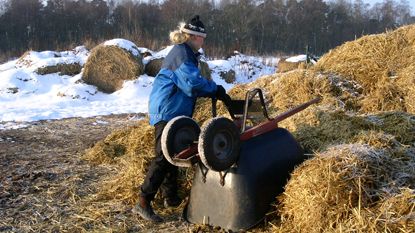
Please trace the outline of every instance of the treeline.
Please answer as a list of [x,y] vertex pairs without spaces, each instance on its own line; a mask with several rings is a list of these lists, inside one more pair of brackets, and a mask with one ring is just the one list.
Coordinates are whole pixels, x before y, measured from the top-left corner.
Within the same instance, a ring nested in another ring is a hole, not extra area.
[[207,53],[215,56],[224,55],[234,50],[252,54],[289,53],[303,53],[307,45],[313,54],[320,54],[346,41],[368,34],[377,33],[415,22],[415,18],[411,14],[408,0],[393,1],[387,0],[371,6],[360,0],[334,0],[330,1],[316,0],[171,0],[160,1],[156,0],[141,1],[85,0],[3,0],[0,10],[0,53],[17,56],[28,49],[39,50],[50,50],[71,48],[81,44],[95,44],[107,39],[120,37],[132,40],[140,46],[157,49],[168,43],[168,33],[176,28],[180,21],[186,20],[195,14],[200,14],[208,32],[206,47]]

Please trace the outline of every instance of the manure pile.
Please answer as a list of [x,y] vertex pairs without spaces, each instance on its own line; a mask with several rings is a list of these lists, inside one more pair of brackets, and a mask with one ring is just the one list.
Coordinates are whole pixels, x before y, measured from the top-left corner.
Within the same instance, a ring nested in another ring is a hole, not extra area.
[[[299,69],[263,77],[250,84],[236,86],[229,92],[233,98],[240,99],[244,97],[246,90],[256,87],[262,88],[265,92],[269,114],[273,116],[318,96],[323,98],[321,102],[281,122],[280,126],[288,129],[312,157],[294,170],[283,194],[278,197],[275,205],[271,211],[279,214],[269,214],[265,228],[269,232],[412,232],[415,227],[415,84],[415,25],[411,25],[383,34],[366,36],[338,47],[328,53],[313,67],[306,69]],[[153,153],[153,128],[149,126],[147,120],[143,120],[139,125],[111,133],[105,140],[98,143],[86,153],[85,158],[95,164],[118,163],[123,168],[116,177],[108,177],[109,182],[104,183],[96,201],[115,199],[132,206],[136,202],[138,187],[144,176],[147,164]],[[193,117],[201,124],[211,117],[211,103],[209,99],[199,99]],[[180,194],[183,198],[189,193],[191,169],[181,171],[180,183],[184,188]],[[226,110],[222,104],[218,102],[218,114],[226,116]]]

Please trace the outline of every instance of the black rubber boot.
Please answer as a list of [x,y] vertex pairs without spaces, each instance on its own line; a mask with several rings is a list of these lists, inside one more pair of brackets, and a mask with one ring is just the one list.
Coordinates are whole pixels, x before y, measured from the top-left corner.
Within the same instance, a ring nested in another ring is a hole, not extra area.
[[151,203],[146,200],[145,198],[140,196],[139,200],[137,204],[132,210],[132,212],[137,214],[141,216],[143,219],[154,222],[159,222],[157,223],[163,222],[163,219],[158,215],[154,212],[151,206]]

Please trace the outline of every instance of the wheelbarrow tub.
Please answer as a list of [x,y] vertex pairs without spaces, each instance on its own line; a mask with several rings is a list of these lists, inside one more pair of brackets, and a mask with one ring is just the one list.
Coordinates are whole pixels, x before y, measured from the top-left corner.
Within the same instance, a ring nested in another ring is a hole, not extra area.
[[197,224],[206,224],[214,226],[219,226],[225,229],[235,231],[248,229],[254,226],[262,220],[278,194],[282,193],[291,172],[295,167],[305,160],[302,149],[292,135],[286,130],[282,128],[278,128],[269,132],[255,137],[243,142],[241,146],[240,155],[236,164],[229,169],[223,180],[223,186],[220,181],[225,172],[221,173],[207,169],[201,164],[195,166],[195,175],[193,180],[191,192],[188,204],[185,209],[184,216],[189,222]]

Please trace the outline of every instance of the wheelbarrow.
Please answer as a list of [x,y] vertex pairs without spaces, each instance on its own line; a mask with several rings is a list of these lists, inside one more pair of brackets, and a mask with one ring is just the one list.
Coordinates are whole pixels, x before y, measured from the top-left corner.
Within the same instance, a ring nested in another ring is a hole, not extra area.
[[[244,100],[232,100],[226,107],[232,119],[224,117],[216,117],[216,100],[212,100],[212,112],[213,118],[205,122],[201,128],[192,118],[183,116],[177,117],[168,122],[162,134],[161,144],[164,155],[168,161],[174,165],[182,167],[194,167],[195,171],[189,200],[183,214],[184,218],[191,223],[212,225],[235,231],[246,230],[261,222],[276,196],[282,192],[292,170],[306,159],[301,147],[291,134],[285,129],[277,126],[279,122],[303,110],[309,106],[320,101],[319,97],[298,106],[273,118],[269,117],[261,89],[254,89],[247,92]],[[253,127],[247,127],[247,122],[251,117],[249,110],[259,100],[264,117],[268,120]]]

